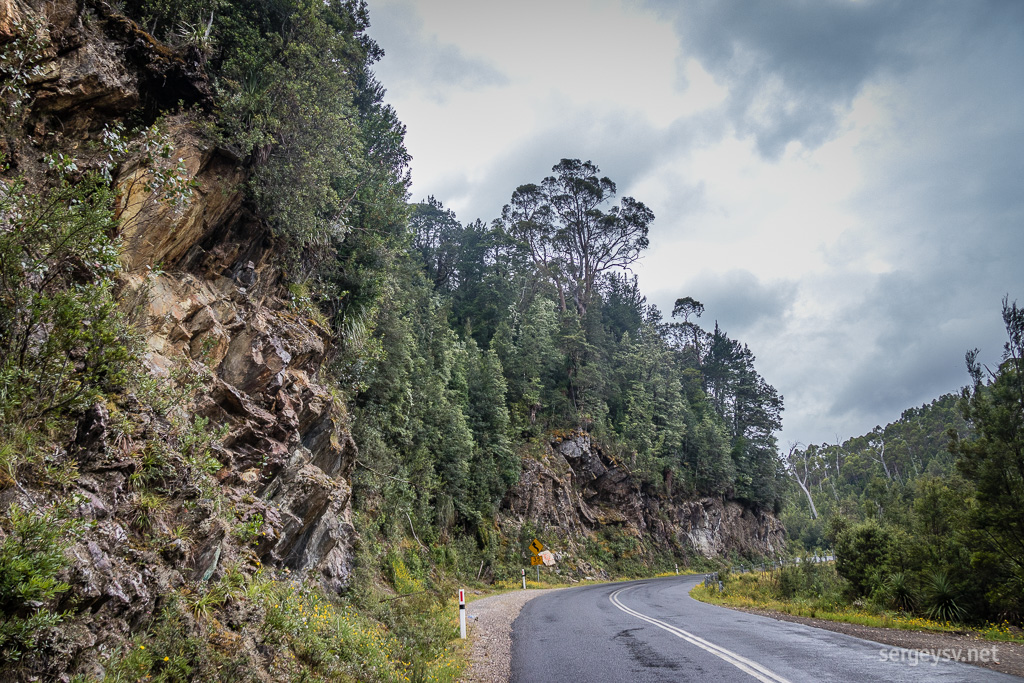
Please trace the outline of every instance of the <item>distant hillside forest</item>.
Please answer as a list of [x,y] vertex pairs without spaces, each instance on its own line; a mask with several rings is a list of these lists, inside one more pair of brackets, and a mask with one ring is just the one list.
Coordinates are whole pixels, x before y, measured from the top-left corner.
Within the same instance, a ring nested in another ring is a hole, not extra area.
[[1024,618],[1024,368],[1024,310],[1004,299],[1002,313],[1008,336],[1000,366],[992,369],[979,365],[977,349],[967,353],[967,369],[972,383],[958,396],[948,394],[918,408],[909,409],[895,422],[844,442],[791,448],[785,458],[791,482],[783,521],[799,549],[835,548],[838,573],[847,580],[847,598],[871,598],[881,605],[954,621],[1006,620],[1019,624]]

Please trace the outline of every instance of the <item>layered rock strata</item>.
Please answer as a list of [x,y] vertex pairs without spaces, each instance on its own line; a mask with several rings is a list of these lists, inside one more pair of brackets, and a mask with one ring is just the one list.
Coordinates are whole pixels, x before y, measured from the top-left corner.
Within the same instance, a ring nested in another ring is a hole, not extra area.
[[566,551],[571,552],[583,538],[594,536],[603,529],[614,529],[638,539],[647,539],[664,552],[675,552],[683,556],[721,557],[730,552],[752,555],[776,555],[785,548],[785,531],[780,521],[768,511],[753,511],[738,502],[709,497],[690,499],[679,496],[667,497],[644,490],[625,465],[604,451],[586,432],[575,431],[568,434],[551,436],[542,458],[524,458],[521,479],[504,499],[501,523],[509,534],[515,535],[514,529],[527,522],[534,528],[565,540]]
[[[67,459],[77,473],[60,494],[77,502],[77,516],[92,523],[69,552],[74,560],[65,578],[71,586],[61,606],[75,612],[55,647],[87,677],[102,676],[98,654],[121,645],[160,609],[162,596],[190,585],[216,582],[234,562],[267,565],[310,577],[337,592],[348,586],[354,562],[349,480],[357,451],[348,429],[345,406],[318,376],[329,349],[329,332],[291,307],[280,260],[281,246],[248,208],[243,188],[250,170],[236,156],[207,142],[199,131],[211,91],[198,54],[161,45],[132,21],[111,11],[107,4],[56,0],[47,3],[0,0],[0,47],[27,31],[44,31],[45,54],[32,81],[23,121],[24,134],[3,151],[14,168],[29,177],[40,173],[42,154],[58,151],[79,158],[87,169],[110,122],[130,112],[144,119],[183,103],[187,112],[168,116],[160,123],[174,160],[181,159],[183,202],[157,202],[147,181],[148,168],[136,159],[122,165],[116,178],[123,270],[118,274],[121,300],[145,338],[145,362],[152,377],[184,410],[155,410],[141,398],[126,396],[115,405],[96,404],[82,416],[72,441],[53,457]],[[214,437],[212,459],[202,465],[213,475],[213,484],[162,464],[165,448],[185,452],[182,439]],[[47,492],[0,486],[0,506],[45,507]]]

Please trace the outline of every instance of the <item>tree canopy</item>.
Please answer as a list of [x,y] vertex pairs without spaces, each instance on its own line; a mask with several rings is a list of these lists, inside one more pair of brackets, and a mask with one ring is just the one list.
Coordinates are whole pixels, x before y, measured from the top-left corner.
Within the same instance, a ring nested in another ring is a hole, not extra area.
[[[374,326],[385,348],[372,370],[373,381],[359,399],[362,429],[375,430],[359,442],[380,444],[379,457],[391,463],[394,475],[422,482],[404,503],[426,517],[444,509],[443,521],[477,527],[496,513],[496,505],[519,471],[511,451],[554,430],[584,428],[617,454],[652,491],[668,495],[719,495],[771,509],[779,503],[781,470],[774,435],[781,425],[782,397],[754,370],[754,353],[717,327],[706,331],[695,322],[704,306],[690,297],[676,307],[684,322],[667,322],[641,293],[638,279],[627,270],[642,254],[653,215],[640,201],[627,197],[613,207],[616,185],[591,162],[563,158],[540,184],[518,186],[497,220],[463,223],[434,196],[412,206],[410,260],[396,272],[392,291]],[[413,400],[398,412],[412,417],[428,407],[436,413],[413,431],[434,430],[441,424],[458,425],[459,440],[437,434],[412,443],[392,429],[399,416],[375,418]],[[435,367],[431,378],[401,369]],[[491,495],[473,498],[468,492],[480,486]]]
[[559,305],[564,312],[569,296],[580,315],[584,315],[602,275],[617,269],[626,269],[637,260],[648,245],[648,232],[655,215],[644,204],[631,197],[624,197],[619,205],[607,206],[616,193],[616,184],[606,177],[599,177],[599,168],[590,161],[582,162],[577,159],[563,159],[551,169],[555,175],[546,177],[540,184],[519,185],[501,214],[506,232],[526,247],[538,271],[554,283],[559,295]]

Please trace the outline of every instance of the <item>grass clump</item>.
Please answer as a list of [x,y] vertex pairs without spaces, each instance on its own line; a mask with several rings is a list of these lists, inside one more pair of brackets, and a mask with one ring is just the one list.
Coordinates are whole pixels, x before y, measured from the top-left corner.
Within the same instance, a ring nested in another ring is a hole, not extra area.
[[447,644],[432,652],[416,648],[399,630],[380,621],[366,609],[357,607],[351,599],[329,595],[313,582],[260,570],[249,576],[235,567],[217,584],[196,583],[173,593],[145,632],[135,637],[130,645],[108,657],[104,683],[127,681],[330,681],[380,683],[454,682],[464,666],[457,649],[452,643],[455,625],[453,616],[441,620]]

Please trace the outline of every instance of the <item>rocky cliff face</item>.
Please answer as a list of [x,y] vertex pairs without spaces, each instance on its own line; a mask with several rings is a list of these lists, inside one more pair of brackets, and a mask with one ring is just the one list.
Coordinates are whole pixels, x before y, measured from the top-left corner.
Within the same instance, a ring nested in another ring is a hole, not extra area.
[[[343,405],[318,379],[330,336],[317,323],[294,312],[281,273],[280,246],[248,209],[242,192],[248,169],[234,156],[209,144],[197,132],[202,113],[173,115],[162,124],[175,160],[180,157],[191,196],[179,207],[152,200],[142,164],[129,160],[114,179],[121,193],[119,213],[123,269],[118,276],[124,308],[132,310],[146,341],[145,360],[157,382],[186,388],[177,394],[187,412],[206,421],[182,425],[129,399],[120,407],[97,404],[83,416],[65,455],[74,458],[78,474],[63,493],[80,498],[79,516],[94,523],[75,546],[64,602],[78,615],[66,634],[65,655],[83,671],[100,675],[87,661],[120,642],[158,609],[161,596],[192,581],[208,582],[221,578],[229,561],[250,561],[309,574],[337,592],[351,579],[353,534],[349,478],[356,454]],[[47,52],[29,87],[33,96],[24,126],[29,135],[4,152],[17,168],[30,176],[45,151],[87,155],[110,120],[131,111],[156,111],[179,102],[200,108],[208,105],[210,88],[199,59],[187,50],[171,51],[101,2],[83,7],[70,0],[34,4],[0,0],[0,43],[28,30],[46,30]],[[212,491],[187,472],[159,466],[161,443],[183,450],[183,438],[207,438],[214,433],[213,462],[204,465],[218,484]],[[0,491],[0,506],[17,501],[27,508],[43,503],[39,494],[17,487]],[[139,489],[143,475],[164,484],[156,503]],[[159,542],[139,544],[140,529]]]
[[564,540],[568,556],[581,540],[604,530],[613,529],[637,539],[646,539],[665,552],[675,552],[684,556],[720,557],[730,551],[758,555],[773,555],[782,551],[786,542],[783,525],[770,513],[753,511],[736,502],[712,498],[686,499],[678,497],[666,498],[644,491],[625,466],[610,456],[585,432],[553,436],[540,459],[524,458],[523,472],[517,486],[509,492],[503,504],[502,526],[510,536],[525,523]]
[[244,519],[259,514],[265,523],[258,553],[264,564],[317,570],[333,590],[345,587],[351,570],[350,475],[357,449],[346,427],[344,407],[317,379],[330,336],[314,319],[301,317],[290,309],[281,281],[280,256],[273,239],[243,205],[240,185],[245,172],[216,150],[206,148],[192,135],[187,123],[172,126],[176,157],[183,158],[197,192],[181,211],[133,195],[135,169],[122,174],[126,211],[122,213],[126,294],[142,302],[143,326],[148,336],[147,362],[156,376],[166,376],[183,360],[199,367],[204,386],[196,399],[195,412],[227,430],[216,455],[224,468],[215,475],[223,486],[237,494],[259,496],[242,515]]

